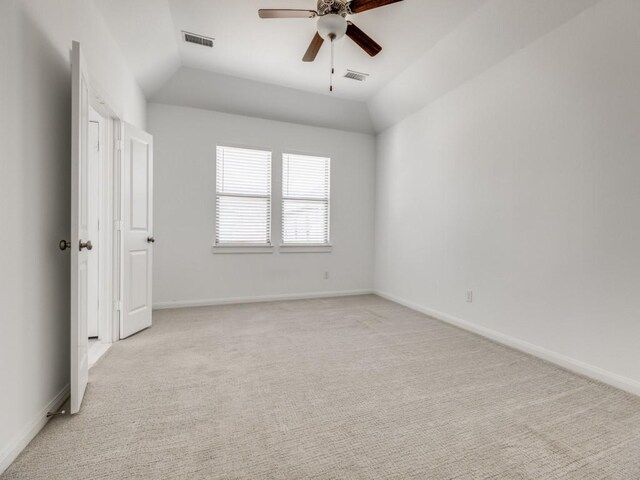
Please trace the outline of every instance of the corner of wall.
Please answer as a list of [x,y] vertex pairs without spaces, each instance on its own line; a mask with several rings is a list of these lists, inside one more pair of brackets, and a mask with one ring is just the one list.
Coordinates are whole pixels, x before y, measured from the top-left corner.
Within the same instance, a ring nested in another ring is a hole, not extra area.
[[50,419],[46,416],[50,412],[57,412],[66,402],[69,396],[70,386],[66,385],[54,398],[50,400],[32,420],[32,421],[16,434],[12,441],[0,452],[0,476],[10,466],[24,449],[46,424]]

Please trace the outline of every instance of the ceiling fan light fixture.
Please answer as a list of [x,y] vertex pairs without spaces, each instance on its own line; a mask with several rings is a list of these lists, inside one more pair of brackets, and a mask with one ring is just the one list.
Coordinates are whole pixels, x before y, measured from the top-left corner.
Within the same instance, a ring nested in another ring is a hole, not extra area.
[[320,17],[317,24],[318,32],[323,39],[328,40],[338,40],[345,36],[348,27],[347,20],[342,16],[338,14],[328,14]]

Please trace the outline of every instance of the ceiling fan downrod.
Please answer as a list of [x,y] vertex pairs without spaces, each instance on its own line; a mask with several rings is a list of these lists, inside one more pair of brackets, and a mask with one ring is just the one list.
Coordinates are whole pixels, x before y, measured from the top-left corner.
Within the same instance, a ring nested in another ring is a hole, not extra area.
[[334,42],[336,38],[336,34],[330,34],[329,37],[331,41],[331,64],[330,85],[330,92],[333,92],[333,80],[335,71],[334,54]]

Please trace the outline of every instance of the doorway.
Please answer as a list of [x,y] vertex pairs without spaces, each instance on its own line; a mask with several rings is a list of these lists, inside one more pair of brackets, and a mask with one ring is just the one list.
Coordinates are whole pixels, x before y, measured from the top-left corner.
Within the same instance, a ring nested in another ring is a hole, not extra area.
[[[151,310],[153,223],[153,141],[149,134],[120,120],[121,116],[110,106],[114,106],[91,79],[78,42],[73,42],[72,65],[71,238],[60,242],[60,249],[70,251],[71,279],[70,414],[79,412],[89,378],[88,369],[108,348],[110,344],[151,326],[152,316]],[[93,339],[90,355],[89,338]]]
[[110,290],[111,278],[105,274],[108,270],[108,263],[111,256],[107,248],[108,240],[104,238],[102,231],[108,225],[107,220],[109,213],[108,197],[110,188],[109,181],[109,168],[107,125],[108,119],[98,112],[100,101],[95,97],[89,106],[88,140],[87,187],[89,192],[87,205],[88,213],[88,232],[89,238],[93,239],[93,251],[88,260],[88,285],[87,334],[89,343],[88,354],[88,367],[91,368],[108,349],[113,340],[109,327],[111,303],[108,296],[101,293]]

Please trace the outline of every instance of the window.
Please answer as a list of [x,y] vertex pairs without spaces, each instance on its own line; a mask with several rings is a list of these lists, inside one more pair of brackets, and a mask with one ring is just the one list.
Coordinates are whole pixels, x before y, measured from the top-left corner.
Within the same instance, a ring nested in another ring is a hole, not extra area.
[[216,227],[215,246],[265,246],[271,244],[271,152],[265,151],[218,146],[216,160]]
[[329,224],[330,158],[288,154],[283,154],[283,189],[282,212],[282,225],[283,245],[329,245]]

